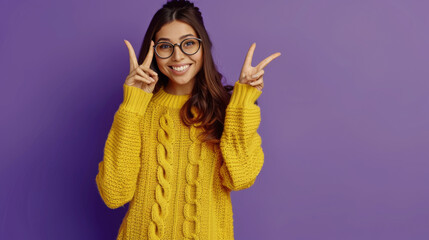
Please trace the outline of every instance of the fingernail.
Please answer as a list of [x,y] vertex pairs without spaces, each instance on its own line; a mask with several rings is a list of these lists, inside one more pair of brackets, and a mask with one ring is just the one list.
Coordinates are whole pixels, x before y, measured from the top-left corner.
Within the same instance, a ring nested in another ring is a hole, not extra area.
[[252,74],[252,78],[256,78],[257,76],[257,74],[253,75]]

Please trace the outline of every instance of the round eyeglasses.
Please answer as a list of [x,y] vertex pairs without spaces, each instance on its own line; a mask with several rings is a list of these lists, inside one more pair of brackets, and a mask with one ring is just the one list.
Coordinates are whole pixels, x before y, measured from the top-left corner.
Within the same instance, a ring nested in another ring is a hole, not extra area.
[[196,54],[199,50],[201,45],[201,39],[197,38],[188,38],[183,40],[180,44],[173,44],[169,42],[159,42],[154,46],[155,52],[160,58],[164,59],[168,58],[173,55],[174,51],[176,45],[178,45],[182,52],[186,54],[187,55],[192,55]]

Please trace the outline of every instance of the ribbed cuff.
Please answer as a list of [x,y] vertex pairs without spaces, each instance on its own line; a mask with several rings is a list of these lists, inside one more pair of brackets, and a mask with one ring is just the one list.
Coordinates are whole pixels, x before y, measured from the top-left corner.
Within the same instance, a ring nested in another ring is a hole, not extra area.
[[153,93],[148,93],[143,90],[136,87],[130,86],[126,84],[123,84],[123,101],[121,104],[122,107],[127,110],[133,112],[137,113],[139,115],[144,115],[145,112],[148,104],[150,101],[153,95]]
[[246,84],[242,84],[237,81],[234,86],[233,92],[230,101],[229,105],[235,107],[242,107],[246,106],[253,105],[262,93],[263,92],[254,87],[250,85]]

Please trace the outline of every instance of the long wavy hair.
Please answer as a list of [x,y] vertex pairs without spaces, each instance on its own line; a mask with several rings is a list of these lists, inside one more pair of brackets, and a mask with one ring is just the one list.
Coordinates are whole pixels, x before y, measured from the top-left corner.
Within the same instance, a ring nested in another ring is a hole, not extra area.
[[[183,106],[180,110],[180,115],[183,123],[187,126],[194,124],[198,127],[205,128],[200,140],[204,142],[219,143],[224,128],[225,112],[230,99],[233,86],[229,85],[223,86],[222,81],[223,75],[218,71],[213,59],[211,51],[212,43],[206,30],[204,24],[203,19],[198,7],[195,7],[193,3],[185,0],[174,0],[168,2],[160,9],[154,15],[149,25],[143,40],[138,59],[138,63],[142,64],[150,46],[151,40],[155,41],[155,35],[164,25],[175,20],[181,21],[190,25],[202,40],[203,60],[203,64],[201,69],[196,75],[196,80],[189,100]],[[157,72],[159,79],[156,85],[153,93],[157,93],[162,86],[166,86],[169,80],[158,68],[154,55],[151,65],[151,68]],[[191,110],[196,107],[197,113],[195,117]]]

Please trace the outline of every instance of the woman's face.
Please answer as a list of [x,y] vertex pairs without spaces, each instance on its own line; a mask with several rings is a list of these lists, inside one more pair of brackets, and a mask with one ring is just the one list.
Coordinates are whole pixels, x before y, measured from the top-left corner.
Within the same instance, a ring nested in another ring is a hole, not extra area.
[[[175,45],[173,54],[168,59],[163,59],[155,54],[157,65],[161,72],[168,77],[169,81],[165,91],[175,94],[190,94],[192,90],[195,81],[195,77],[202,67],[203,61],[203,51],[201,46],[197,53],[190,55],[183,53],[179,47]],[[192,27],[186,23],[177,20],[164,25],[155,35],[155,46],[160,40],[174,44],[180,44],[185,38],[194,37],[198,37],[196,33]],[[178,69],[173,69],[173,67],[182,67]]]

